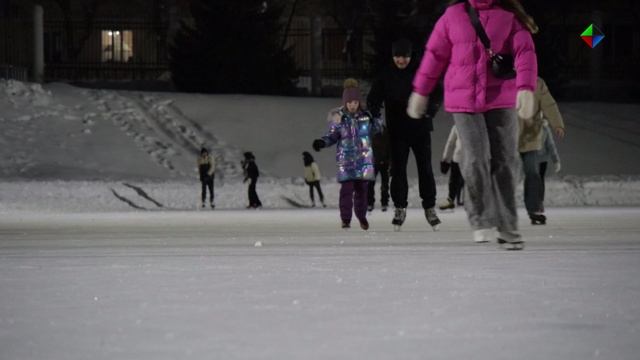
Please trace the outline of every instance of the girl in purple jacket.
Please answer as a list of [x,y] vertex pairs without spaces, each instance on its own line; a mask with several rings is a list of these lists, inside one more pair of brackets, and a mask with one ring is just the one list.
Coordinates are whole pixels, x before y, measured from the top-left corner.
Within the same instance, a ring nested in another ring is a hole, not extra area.
[[[497,241],[501,244],[508,244],[510,249],[521,249],[523,244],[517,225],[517,215],[515,198],[518,124],[517,115],[526,118],[532,117],[537,75],[537,60],[531,34],[538,31],[534,20],[526,14],[518,0],[470,0],[465,1],[453,1],[436,24],[427,42],[425,54],[413,83],[414,89],[409,101],[407,112],[411,117],[418,118],[424,113],[429,95],[443,74],[445,91],[444,103],[446,111],[452,113],[463,151],[461,170],[467,186],[468,199],[465,203],[469,221],[474,231],[474,240],[480,244],[494,239],[493,227],[498,229]],[[512,55],[515,77],[506,79],[493,74],[490,61],[492,54]],[[479,26],[472,23],[473,18],[477,18],[490,43],[487,49],[481,40]]]
[[371,139],[374,134],[380,132],[381,126],[378,119],[374,119],[368,111],[362,109],[362,98],[356,79],[346,79],[342,98],[343,106],[331,112],[329,130],[322,138],[314,140],[313,145],[314,151],[336,144],[336,160],[338,168],[337,179],[341,185],[339,203],[342,228],[350,228],[353,211],[363,230],[368,230],[369,224],[366,218],[367,208],[367,194],[369,181],[374,180],[373,154],[371,144]]

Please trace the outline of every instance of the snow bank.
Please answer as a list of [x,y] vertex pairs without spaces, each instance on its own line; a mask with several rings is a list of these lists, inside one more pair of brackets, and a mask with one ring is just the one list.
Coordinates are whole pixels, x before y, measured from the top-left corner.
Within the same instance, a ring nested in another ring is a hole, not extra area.
[[42,107],[50,105],[52,101],[52,93],[42,88],[41,84],[34,84],[19,82],[21,81],[0,79],[0,93],[4,94],[7,98],[11,99],[14,104],[18,106],[26,104]]
[[[155,211],[165,211],[199,209],[200,201],[200,182],[194,181],[153,182],[110,181],[2,181],[0,185],[0,212],[23,211],[66,212]],[[545,203],[546,207],[587,206],[640,206],[640,177],[614,178],[615,177],[591,178],[568,177],[561,180],[548,181],[546,185],[546,198]],[[301,178],[280,179],[272,178],[260,178],[257,189],[265,209],[282,208],[309,207],[310,203],[307,187]],[[244,209],[247,204],[247,185],[242,183],[239,178],[223,180],[216,179],[215,190],[216,209]],[[322,185],[327,205],[335,208],[338,204],[339,184],[325,178]],[[409,207],[420,207],[417,182],[413,179],[410,183],[409,198]],[[439,202],[443,200],[447,193],[445,179],[441,178],[437,187]],[[523,207],[522,185],[519,185],[517,195],[519,206]],[[376,188],[377,202],[376,207],[379,208],[379,188]]]
[[[0,210],[32,209],[55,211],[117,211],[125,209],[193,209],[199,202],[199,186],[195,161],[201,145],[206,145],[217,160],[216,201],[219,208],[245,208],[246,188],[241,182],[240,161],[244,150],[254,151],[262,175],[258,189],[266,208],[284,208],[309,203],[307,189],[300,177],[303,171],[301,152],[309,149],[311,141],[326,130],[325,112],[339,103],[339,99],[235,95],[216,95],[115,91],[82,89],[65,84],[34,84],[1,80],[0,88]],[[640,146],[635,116],[640,110],[640,105],[631,104],[567,103],[561,105],[567,126],[567,138],[558,143],[564,172],[549,175],[546,206],[640,205],[638,189]],[[332,180],[335,173],[335,150],[327,149],[314,155],[324,177],[323,188],[330,206],[337,206],[338,185]],[[432,134],[432,163],[437,170],[441,151],[451,125],[450,115],[440,112],[434,122],[435,130]],[[415,164],[410,156],[408,171],[411,183],[410,206],[418,206]],[[447,194],[446,177],[437,176],[439,202]],[[141,196],[137,186],[154,198],[162,207]]]

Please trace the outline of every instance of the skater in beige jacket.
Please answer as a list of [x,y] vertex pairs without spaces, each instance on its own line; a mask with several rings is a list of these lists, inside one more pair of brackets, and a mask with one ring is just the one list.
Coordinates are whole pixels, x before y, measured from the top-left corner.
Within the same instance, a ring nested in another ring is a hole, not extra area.
[[534,93],[534,113],[533,117],[525,119],[519,117],[519,151],[521,156],[523,168],[525,176],[524,185],[524,195],[525,205],[531,221],[535,225],[541,225],[546,224],[546,217],[543,212],[542,197],[543,185],[539,165],[540,161],[538,153],[543,147],[544,120],[546,119],[558,138],[561,139],[565,136],[565,128],[563,120],[556,102],[550,93],[546,84],[542,78],[538,77],[536,89]]

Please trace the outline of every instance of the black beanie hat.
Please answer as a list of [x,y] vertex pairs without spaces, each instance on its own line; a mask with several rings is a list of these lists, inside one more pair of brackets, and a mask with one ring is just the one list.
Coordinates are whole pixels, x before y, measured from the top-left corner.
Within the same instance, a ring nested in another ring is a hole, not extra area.
[[412,45],[410,41],[404,38],[397,40],[393,42],[392,47],[392,55],[394,56],[411,57],[412,51]]
[[207,148],[203,147],[202,146],[200,153],[201,155],[205,153],[209,154],[208,153],[208,152]]

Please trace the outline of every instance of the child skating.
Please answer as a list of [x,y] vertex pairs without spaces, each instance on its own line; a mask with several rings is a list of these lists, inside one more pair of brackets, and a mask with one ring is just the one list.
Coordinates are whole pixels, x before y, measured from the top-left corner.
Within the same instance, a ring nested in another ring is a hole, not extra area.
[[311,202],[311,206],[314,207],[316,206],[314,195],[314,187],[317,191],[319,196],[320,202],[323,207],[326,207],[324,200],[324,196],[320,184],[321,176],[319,168],[312,155],[306,151],[302,153],[303,157],[304,169],[304,176],[305,182],[309,187],[309,194]]
[[371,145],[371,136],[381,130],[380,124],[372,117],[370,113],[362,109],[362,99],[357,81],[353,79],[347,79],[344,84],[342,100],[343,106],[332,112],[328,131],[322,138],[314,140],[312,145],[315,151],[336,144],[336,161],[338,169],[337,180],[341,184],[339,202],[341,225],[344,229],[350,228],[352,217],[354,212],[363,230],[369,230],[369,224],[366,218],[367,212],[367,194],[369,182],[374,177],[373,156]]

